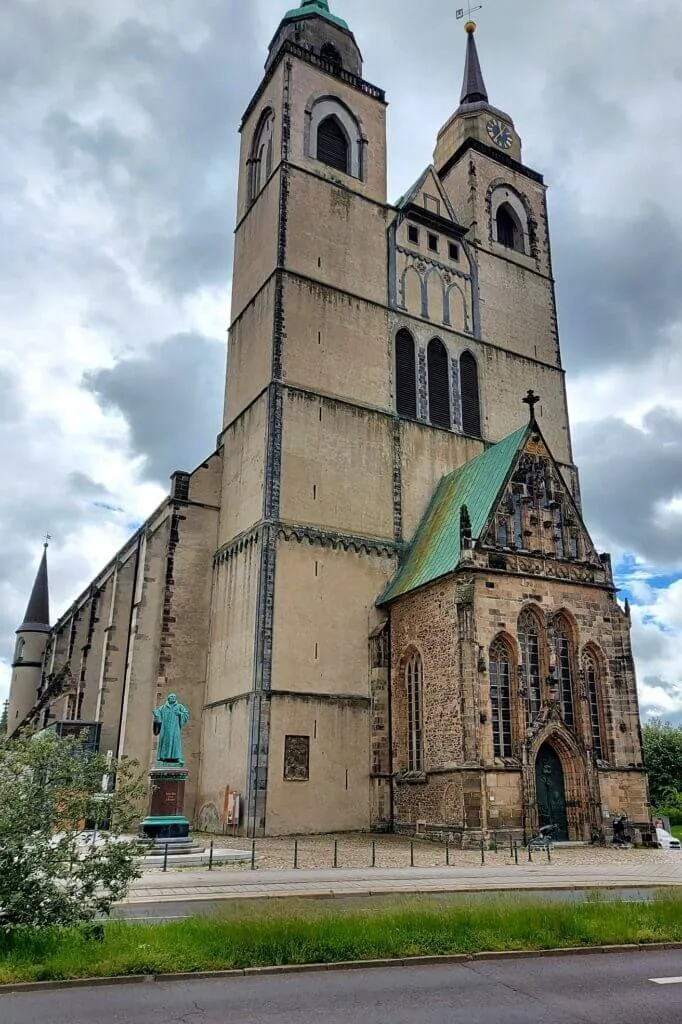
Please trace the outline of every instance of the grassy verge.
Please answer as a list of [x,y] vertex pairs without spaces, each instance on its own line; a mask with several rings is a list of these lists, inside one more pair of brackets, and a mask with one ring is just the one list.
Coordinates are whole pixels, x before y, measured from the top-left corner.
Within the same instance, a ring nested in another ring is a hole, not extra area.
[[256,921],[252,918],[197,918],[157,925],[107,923],[101,942],[76,929],[0,938],[0,983],[183,971],[215,970],[253,966],[307,963],[485,951],[534,950],[556,947],[682,940],[682,899],[665,897],[648,904],[590,902],[578,905],[523,905],[507,898],[491,906],[410,909],[318,917],[285,914]]
[[671,826],[671,834],[682,841],[682,826]]

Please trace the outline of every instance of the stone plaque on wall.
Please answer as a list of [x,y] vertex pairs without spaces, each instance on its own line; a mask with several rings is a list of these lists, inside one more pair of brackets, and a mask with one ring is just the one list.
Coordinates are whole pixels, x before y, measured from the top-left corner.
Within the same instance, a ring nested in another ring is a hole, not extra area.
[[286,735],[285,740],[284,763],[284,779],[291,781],[307,781],[309,777],[309,736],[300,736]]

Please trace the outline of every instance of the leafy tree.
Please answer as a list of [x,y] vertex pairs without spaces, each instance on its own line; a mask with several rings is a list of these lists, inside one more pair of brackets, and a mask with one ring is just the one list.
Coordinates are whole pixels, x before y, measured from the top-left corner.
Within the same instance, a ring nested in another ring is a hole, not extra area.
[[674,807],[679,802],[682,810],[682,726],[677,726],[659,719],[655,719],[642,727],[644,761],[649,777],[651,800],[654,807]]
[[[8,740],[0,738],[0,928],[7,930],[69,925],[92,920],[97,914],[108,914],[113,903],[124,897],[131,881],[140,874],[138,866],[139,845],[118,838],[136,821],[135,808],[145,789],[133,763],[108,764],[105,756],[90,752],[80,740],[38,736]],[[104,838],[85,843],[78,835],[87,823],[109,826]],[[115,772],[115,790],[108,782]]]

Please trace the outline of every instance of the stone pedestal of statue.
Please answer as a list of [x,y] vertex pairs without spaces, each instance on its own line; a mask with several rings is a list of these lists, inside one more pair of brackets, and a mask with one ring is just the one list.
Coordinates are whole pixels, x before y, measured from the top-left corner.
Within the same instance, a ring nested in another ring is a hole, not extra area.
[[188,840],[190,826],[189,820],[183,815],[184,794],[188,771],[183,767],[170,765],[166,766],[157,764],[149,771],[150,783],[150,800],[148,816],[141,822],[141,833],[147,838],[162,842]]

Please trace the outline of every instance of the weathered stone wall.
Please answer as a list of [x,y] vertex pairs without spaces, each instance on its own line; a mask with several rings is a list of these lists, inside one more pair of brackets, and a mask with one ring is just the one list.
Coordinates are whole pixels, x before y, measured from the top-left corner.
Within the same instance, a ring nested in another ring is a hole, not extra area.
[[265,393],[250,405],[230,426],[223,434],[224,466],[218,546],[223,547],[259,522],[262,516],[268,402]]
[[[279,695],[273,692],[271,711],[270,763],[266,809],[268,834],[322,832],[368,829],[370,821],[370,785],[369,774],[370,698],[352,698],[338,699],[301,695]],[[308,779],[289,780],[284,778],[285,739],[287,735],[307,737],[309,744]]]
[[[389,369],[392,358],[389,348],[386,307],[382,305],[357,298],[346,292],[287,274],[284,279],[284,306],[286,313],[286,339],[283,355],[283,379],[290,385],[388,410],[392,408],[392,393]],[[352,367],[362,367],[362,372],[352,372]]]
[[202,830],[219,833],[223,831],[226,820],[226,789],[238,793],[243,799],[246,789],[248,757],[249,712],[249,699],[247,695],[204,710],[201,739],[201,776],[200,793],[196,807],[195,821]]
[[291,523],[308,524],[370,537],[393,538],[393,477],[391,420],[383,415],[309,393],[286,390],[284,396],[280,506],[281,519]]

